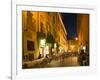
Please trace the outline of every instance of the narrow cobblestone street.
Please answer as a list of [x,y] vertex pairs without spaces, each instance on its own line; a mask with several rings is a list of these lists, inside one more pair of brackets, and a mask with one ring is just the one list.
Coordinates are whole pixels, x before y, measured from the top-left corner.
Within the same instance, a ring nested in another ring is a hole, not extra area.
[[[78,62],[78,57],[76,56],[70,56],[68,57],[55,59],[52,59],[51,61],[44,64],[45,63],[40,63],[40,61],[38,62],[39,63],[31,67],[34,68],[43,68],[56,67],[74,67],[72,66],[76,67],[74,66],[80,66]],[[35,63],[30,63],[33,64]]]
[[71,66],[79,66],[77,57],[75,56],[71,56],[71,57],[64,58],[64,59],[53,60],[49,63],[45,65],[48,67],[55,67],[53,66],[58,67]]
[[37,12],[31,11],[29,11],[25,10],[27,11],[22,11],[22,35],[22,67],[23,69],[34,68],[43,68],[60,67],[64,67],[89,66],[89,28],[89,14],[80,14],[74,13],[76,14],[70,13],[52,12],[47,12],[35,11]]

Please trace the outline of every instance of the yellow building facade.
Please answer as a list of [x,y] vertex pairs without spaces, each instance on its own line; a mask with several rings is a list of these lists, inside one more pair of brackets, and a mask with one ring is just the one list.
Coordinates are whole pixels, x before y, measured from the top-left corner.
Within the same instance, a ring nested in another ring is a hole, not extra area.
[[83,46],[87,46],[88,50],[89,48],[89,14],[78,14],[77,19],[78,20],[77,23],[78,23],[77,27],[78,31],[78,35],[79,47]]
[[28,60],[26,61],[31,60],[38,59],[40,57],[45,57],[47,53],[48,54],[51,55],[56,52],[58,53],[63,50],[63,51],[67,51],[67,40],[66,35],[67,37],[67,32],[64,26],[62,19],[60,15],[60,13],[52,12],[40,12],[26,11],[22,11],[22,44],[23,56],[23,60]]

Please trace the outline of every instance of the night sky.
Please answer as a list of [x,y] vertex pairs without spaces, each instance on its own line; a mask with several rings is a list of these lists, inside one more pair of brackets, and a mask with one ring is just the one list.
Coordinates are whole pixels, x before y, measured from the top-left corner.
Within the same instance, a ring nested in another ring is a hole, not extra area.
[[76,37],[77,37],[77,14],[71,13],[61,13],[62,15],[62,19],[64,24],[67,31],[67,39],[72,39]]

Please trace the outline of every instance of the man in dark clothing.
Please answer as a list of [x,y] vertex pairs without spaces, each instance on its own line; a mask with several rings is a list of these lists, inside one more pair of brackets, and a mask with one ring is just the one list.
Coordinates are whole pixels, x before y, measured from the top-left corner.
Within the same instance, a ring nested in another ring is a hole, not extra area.
[[85,66],[86,64],[86,60],[87,54],[83,51],[85,50],[81,50],[81,51],[79,55],[79,62],[81,66]]

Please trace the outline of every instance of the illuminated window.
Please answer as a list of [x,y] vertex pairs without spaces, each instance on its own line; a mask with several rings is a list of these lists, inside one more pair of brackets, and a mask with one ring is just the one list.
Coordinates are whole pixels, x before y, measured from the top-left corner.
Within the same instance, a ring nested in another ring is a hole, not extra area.
[[46,54],[49,54],[49,48],[50,47],[46,46]]
[[57,48],[57,44],[55,42],[54,47],[55,48]]
[[41,39],[43,40],[40,40],[40,44],[41,46],[45,46],[46,39],[45,41],[45,39]]

